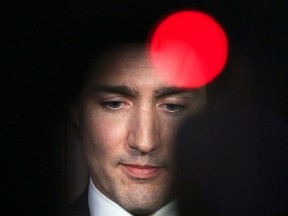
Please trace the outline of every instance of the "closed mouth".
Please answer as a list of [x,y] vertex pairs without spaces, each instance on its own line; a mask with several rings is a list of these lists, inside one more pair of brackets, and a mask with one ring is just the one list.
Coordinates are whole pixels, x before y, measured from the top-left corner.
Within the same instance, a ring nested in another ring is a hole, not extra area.
[[159,175],[164,168],[165,167],[157,166],[148,165],[130,164],[121,164],[124,171],[130,177],[138,179],[149,179],[154,178]]

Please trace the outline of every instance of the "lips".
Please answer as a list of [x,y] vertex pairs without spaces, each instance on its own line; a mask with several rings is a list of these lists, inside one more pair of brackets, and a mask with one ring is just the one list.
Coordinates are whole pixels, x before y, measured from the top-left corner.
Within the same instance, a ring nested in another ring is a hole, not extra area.
[[122,164],[122,166],[124,170],[129,177],[140,179],[149,179],[154,178],[160,174],[163,168],[163,167],[154,166],[146,165],[128,164]]

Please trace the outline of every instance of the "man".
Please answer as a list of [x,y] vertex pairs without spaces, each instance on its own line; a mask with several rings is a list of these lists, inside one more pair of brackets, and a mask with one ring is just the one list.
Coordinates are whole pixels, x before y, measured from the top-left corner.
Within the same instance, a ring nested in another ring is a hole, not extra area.
[[78,129],[84,155],[87,162],[91,177],[88,191],[88,203],[78,203],[72,212],[75,215],[79,214],[84,215],[83,210],[92,216],[107,215],[163,215],[168,216],[176,215],[175,193],[172,186],[175,169],[173,150],[173,144],[174,134],[179,124],[187,115],[194,115],[204,109],[206,102],[206,93],[204,88],[194,89],[187,89],[178,87],[166,82],[156,74],[145,53],[144,48],[139,45],[127,45],[105,52],[90,68],[77,101],[71,108],[71,114],[73,122]]

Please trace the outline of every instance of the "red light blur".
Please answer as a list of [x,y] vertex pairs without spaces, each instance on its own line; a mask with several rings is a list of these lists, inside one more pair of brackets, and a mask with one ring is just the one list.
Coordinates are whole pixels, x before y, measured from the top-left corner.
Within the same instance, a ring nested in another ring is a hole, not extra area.
[[190,10],[184,10],[169,15],[159,22],[148,41],[148,53],[150,56],[152,64],[156,72],[166,80],[167,82],[177,86],[188,88],[195,88],[200,87],[212,81],[223,69],[227,60],[228,50],[228,44],[226,34],[219,24],[210,16],[202,12]]

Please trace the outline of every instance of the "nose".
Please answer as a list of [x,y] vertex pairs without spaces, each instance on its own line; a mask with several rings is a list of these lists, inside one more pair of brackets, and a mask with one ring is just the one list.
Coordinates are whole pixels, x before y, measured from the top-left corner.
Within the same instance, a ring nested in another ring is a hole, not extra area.
[[159,125],[160,123],[158,118],[157,117],[157,113],[152,109],[144,108],[136,111],[135,111],[133,116],[131,116],[129,136],[128,140],[128,144],[130,148],[135,149],[143,154],[147,154],[158,149],[161,145],[160,139],[161,133]]

